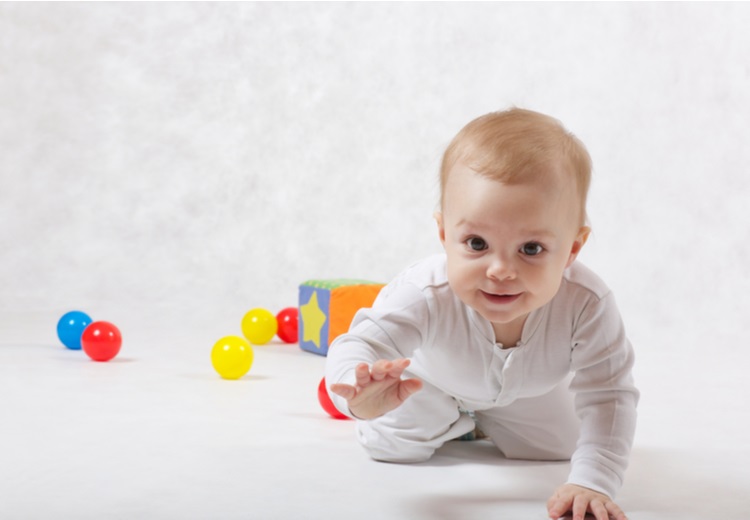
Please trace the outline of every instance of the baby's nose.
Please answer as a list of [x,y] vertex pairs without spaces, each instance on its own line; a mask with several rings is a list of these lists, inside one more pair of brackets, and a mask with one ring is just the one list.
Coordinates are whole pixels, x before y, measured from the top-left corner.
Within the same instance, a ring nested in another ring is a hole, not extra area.
[[499,280],[503,280],[512,279],[516,277],[515,269],[511,261],[497,255],[491,262],[487,270],[487,276],[492,279]]

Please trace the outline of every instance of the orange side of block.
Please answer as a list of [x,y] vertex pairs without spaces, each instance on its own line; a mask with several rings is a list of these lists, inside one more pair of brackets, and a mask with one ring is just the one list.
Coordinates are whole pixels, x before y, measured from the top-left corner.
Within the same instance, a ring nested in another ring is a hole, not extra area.
[[357,285],[340,287],[332,290],[330,295],[329,318],[329,334],[328,341],[329,345],[340,335],[347,332],[356,313],[360,309],[366,307],[371,307],[377,296],[384,285],[380,284],[375,284],[371,285]]

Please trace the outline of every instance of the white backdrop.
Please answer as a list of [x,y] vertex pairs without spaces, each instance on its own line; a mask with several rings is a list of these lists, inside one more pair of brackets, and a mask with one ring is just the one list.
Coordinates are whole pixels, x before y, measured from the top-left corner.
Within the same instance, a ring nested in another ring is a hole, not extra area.
[[750,146],[750,4],[551,4],[309,3],[27,4],[0,4],[0,305],[7,326],[14,312],[41,311],[56,315],[76,307],[116,322],[121,314],[147,319],[175,312],[192,322],[223,317],[234,323],[252,306],[276,309],[296,304],[298,284],[308,278],[359,277],[386,282],[410,262],[440,249],[432,216],[437,198],[435,175],[443,148],[465,123],[483,113],[516,105],[555,115],[587,144],[596,166],[589,211],[595,233],[582,256],[615,290],[635,342],[695,352],[717,343],[727,352],[746,348],[745,317],[750,304],[749,260]]
[[[246,518],[248,488],[267,500],[251,502],[258,518],[350,518],[379,493],[385,508],[364,513],[369,518],[454,518],[445,496],[456,497],[464,518],[538,518],[562,467],[517,465],[455,442],[435,463],[413,467],[373,464],[360,453],[347,424],[325,418],[314,393],[325,360],[284,344],[258,350],[253,373],[235,386],[218,379],[207,359],[217,338],[238,333],[241,316],[250,308],[296,306],[298,284],[309,278],[357,277],[386,282],[412,261],[440,250],[432,215],[438,198],[436,176],[442,150],[464,124],[483,113],[516,105],[555,115],[586,143],[596,165],[589,210],[594,232],[581,257],[613,287],[637,353],[636,380],[642,394],[633,460],[621,499],[634,520],[745,518],[750,472],[750,402],[748,313],[750,306],[750,3],[414,3],[220,3],[0,3],[0,446],[0,488],[8,490],[0,512],[9,518],[100,518],[118,511],[127,518]],[[116,323],[124,333],[123,353],[104,367],[65,350],[54,337],[57,318],[73,308]],[[445,474],[455,451],[468,456],[467,467]],[[289,502],[288,489],[304,495]]]

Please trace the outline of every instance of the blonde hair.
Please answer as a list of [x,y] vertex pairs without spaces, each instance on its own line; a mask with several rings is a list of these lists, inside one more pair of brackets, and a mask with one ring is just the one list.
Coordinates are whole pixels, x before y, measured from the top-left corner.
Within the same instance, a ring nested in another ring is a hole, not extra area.
[[505,111],[489,113],[470,122],[455,136],[443,155],[440,171],[441,208],[443,204],[445,188],[450,171],[458,162],[487,177],[508,184],[515,184],[536,179],[559,167],[575,181],[581,209],[581,223],[586,222],[586,203],[591,177],[591,159],[583,143],[554,118],[534,111],[514,108]]

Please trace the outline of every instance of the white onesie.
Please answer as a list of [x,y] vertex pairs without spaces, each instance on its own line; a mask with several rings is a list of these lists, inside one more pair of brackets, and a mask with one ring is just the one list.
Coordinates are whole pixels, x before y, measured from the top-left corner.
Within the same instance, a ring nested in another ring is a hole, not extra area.
[[[577,262],[566,270],[558,293],[547,305],[532,312],[526,320],[519,345],[507,349],[495,342],[492,324],[458,299],[448,284],[444,253],[414,264],[383,289],[371,309],[362,309],[356,316],[348,334],[338,337],[329,349],[326,370],[326,384],[355,383],[354,368],[359,363],[371,364],[378,359],[411,358],[406,376],[420,378],[425,386],[398,408],[376,419],[357,422],[358,439],[374,459],[395,462],[417,462],[427,460],[443,443],[474,430],[474,420],[461,410],[472,411],[479,426],[508,458],[571,461],[570,482],[602,492],[613,498],[622,483],[635,430],[638,393],[631,374],[634,356],[613,297],[606,285],[591,271]],[[345,399],[331,393],[334,404],[344,413],[351,416]]]

